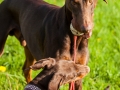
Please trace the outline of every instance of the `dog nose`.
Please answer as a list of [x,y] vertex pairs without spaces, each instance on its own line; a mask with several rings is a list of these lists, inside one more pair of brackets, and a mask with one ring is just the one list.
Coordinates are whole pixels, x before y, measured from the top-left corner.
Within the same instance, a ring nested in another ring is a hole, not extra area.
[[85,25],[81,26],[81,31],[82,33],[86,33],[90,31],[92,29],[92,25],[84,26]]

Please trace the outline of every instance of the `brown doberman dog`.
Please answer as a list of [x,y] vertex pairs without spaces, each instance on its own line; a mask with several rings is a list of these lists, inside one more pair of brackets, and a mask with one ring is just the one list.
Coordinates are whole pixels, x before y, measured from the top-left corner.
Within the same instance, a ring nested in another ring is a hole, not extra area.
[[[89,57],[88,48],[88,39],[91,35],[92,34],[93,22],[94,9],[96,5],[97,1],[98,0],[67,0],[65,1],[65,5],[63,7],[59,7],[54,5],[49,4],[42,0],[4,0],[0,5],[0,55],[2,55],[4,46],[6,40],[8,35],[15,35],[22,45],[25,46],[25,51],[26,59],[25,63],[23,67],[24,74],[27,82],[31,82],[31,76],[30,74],[31,70],[26,71],[24,70],[33,64],[35,60],[39,60],[45,58],[51,57],[56,59],[59,60],[59,59],[72,60],[73,58],[73,50],[74,42],[73,37],[77,35],[76,50],[76,62],[77,64],[86,65]],[[75,84],[76,90],[81,90],[82,88],[81,83],[82,85],[81,80],[77,80]],[[26,45],[27,42],[27,47]]]
[[80,75],[89,73],[90,70],[88,66],[84,65],[76,64],[71,60],[56,60],[53,58],[45,58],[47,59],[42,59],[36,62],[34,65],[30,66],[31,69],[35,70],[39,70],[40,68],[44,68],[41,73],[38,74],[30,83],[26,85],[25,90],[59,90],[60,85],[62,85],[66,83],[71,83],[69,82],[77,80],[77,77],[81,76]]

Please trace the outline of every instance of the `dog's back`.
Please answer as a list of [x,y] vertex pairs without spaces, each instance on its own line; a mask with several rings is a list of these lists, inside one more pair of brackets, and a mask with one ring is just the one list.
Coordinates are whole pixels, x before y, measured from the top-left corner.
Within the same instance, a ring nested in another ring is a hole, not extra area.
[[[29,43],[31,42],[31,44],[28,44],[28,47],[32,47],[33,48],[35,44],[37,48],[35,51],[35,48],[30,51],[32,52],[36,52],[36,54],[32,55],[37,59],[43,58],[42,57],[43,49],[44,45],[43,45],[45,37],[45,29],[43,25],[45,25],[46,21],[46,18],[48,22],[48,17],[51,17],[52,22],[53,22],[54,22],[52,18],[56,18],[54,16],[56,15],[59,8],[59,7],[52,5],[51,5],[47,3],[42,0],[6,0],[2,2],[0,6],[0,32],[1,36],[0,43],[0,54],[2,54],[5,42],[9,33],[10,35],[15,29],[18,30],[18,31],[20,34],[22,29],[22,34],[26,41]],[[37,55],[40,53],[41,53],[41,55]],[[52,23],[51,22],[51,27],[52,25]],[[40,34],[37,36],[35,35]],[[40,43],[36,42],[39,41],[39,42]],[[53,13],[50,13],[51,12]],[[53,14],[55,15],[52,15]],[[38,39],[39,37],[39,40]],[[29,46],[30,45],[32,46]],[[37,41],[36,40],[37,39]]]

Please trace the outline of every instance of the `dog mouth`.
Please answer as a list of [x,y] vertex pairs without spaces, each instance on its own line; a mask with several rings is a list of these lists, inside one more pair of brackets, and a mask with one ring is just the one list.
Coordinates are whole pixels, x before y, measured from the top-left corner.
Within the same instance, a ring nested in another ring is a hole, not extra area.
[[83,37],[87,39],[89,39],[91,37],[92,33],[92,31],[88,31],[90,32],[84,33]]
[[70,29],[73,35],[78,36],[82,36],[87,39],[89,39],[90,38],[92,34],[92,30],[87,31],[89,32],[83,33],[77,30],[73,27],[72,22],[70,25]]

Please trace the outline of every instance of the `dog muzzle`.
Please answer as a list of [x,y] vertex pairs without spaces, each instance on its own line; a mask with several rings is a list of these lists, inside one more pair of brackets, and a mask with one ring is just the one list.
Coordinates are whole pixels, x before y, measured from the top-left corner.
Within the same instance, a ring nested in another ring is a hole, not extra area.
[[26,86],[24,90],[41,90],[41,89],[34,85],[29,84],[27,85]]

